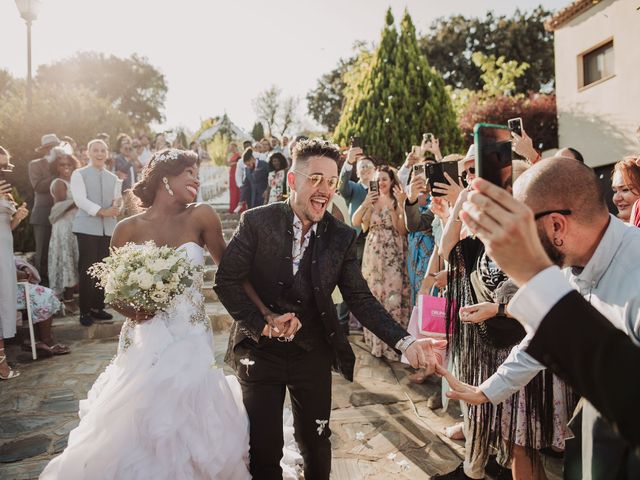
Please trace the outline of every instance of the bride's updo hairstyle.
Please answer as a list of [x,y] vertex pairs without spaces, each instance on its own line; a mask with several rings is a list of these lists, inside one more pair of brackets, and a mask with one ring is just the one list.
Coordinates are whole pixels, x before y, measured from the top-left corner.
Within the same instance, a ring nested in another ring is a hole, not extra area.
[[140,200],[141,207],[148,208],[153,204],[158,189],[162,182],[163,177],[168,177],[180,175],[185,169],[191,166],[197,165],[198,159],[198,154],[192,151],[170,148],[157,151],[142,172],[142,179],[134,185],[132,191]]

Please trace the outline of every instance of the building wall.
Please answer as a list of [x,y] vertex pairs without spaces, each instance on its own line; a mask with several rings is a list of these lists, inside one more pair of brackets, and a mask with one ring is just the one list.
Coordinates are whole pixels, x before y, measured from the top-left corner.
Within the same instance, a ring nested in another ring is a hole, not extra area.
[[[640,152],[640,143],[636,131],[640,126],[640,14],[638,0],[605,0],[575,18],[555,31],[555,62],[557,102],[559,121],[559,146],[564,147],[574,147],[583,154],[588,164],[593,167],[612,163],[631,153]],[[615,61],[614,70],[615,76],[598,84],[579,89],[579,55],[613,36]]]

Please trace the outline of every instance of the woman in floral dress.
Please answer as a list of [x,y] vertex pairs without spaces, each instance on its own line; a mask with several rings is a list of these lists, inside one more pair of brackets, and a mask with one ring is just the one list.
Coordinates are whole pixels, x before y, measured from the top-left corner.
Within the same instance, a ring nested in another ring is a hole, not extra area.
[[268,204],[284,200],[284,196],[286,193],[286,176],[288,169],[288,163],[284,155],[279,152],[274,152],[269,157],[268,162],[271,170],[268,176],[268,189],[266,195]]
[[65,303],[68,308],[73,314],[78,310],[74,303],[73,294],[78,282],[78,246],[76,237],[72,230],[73,222],[77,209],[71,194],[70,183],[71,174],[80,164],[73,155],[66,154],[63,150],[53,149],[57,156],[51,164],[51,171],[56,177],[51,184],[50,189],[54,202],[49,219],[52,225],[52,233],[49,246],[49,262],[48,266],[50,287]]
[[[354,227],[359,227],[368,232],[363,255],[362,272],[372,293],[399,324],[406,327],[409,319],[410,293],[406,260],[407,246],[406,237],[407,231],[405,226],[403,208],[405,197],[394,170],[388,166],[380,166],[377,171],[376,178],[379,194],[370,188],[365,200],[354,214],[352,221]],[[372,355],[398,361],[399,355],[369,331],[364,329],[364,340],[370,348]]]

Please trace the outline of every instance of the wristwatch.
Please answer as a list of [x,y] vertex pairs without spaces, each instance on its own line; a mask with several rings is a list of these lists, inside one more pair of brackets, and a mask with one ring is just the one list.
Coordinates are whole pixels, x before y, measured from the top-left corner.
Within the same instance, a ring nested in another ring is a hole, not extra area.
[[497,316],[504,317],[506,317],[507,316],[506,311],[506,304],[503,303],[499,303],[498,306],[498,311]]

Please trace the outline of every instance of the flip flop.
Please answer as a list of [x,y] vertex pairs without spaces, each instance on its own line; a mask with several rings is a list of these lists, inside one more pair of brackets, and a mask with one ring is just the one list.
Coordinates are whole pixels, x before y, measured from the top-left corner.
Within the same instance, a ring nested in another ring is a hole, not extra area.
[[[43,342],[36,342],[36,351],[39,358],[48,358],[53,356],[55,354],[51,350],[49,346],[48,346]],[[26,342],[21,345],[21,349],[26,352],[31,352],[32,350],[30,342]]]

